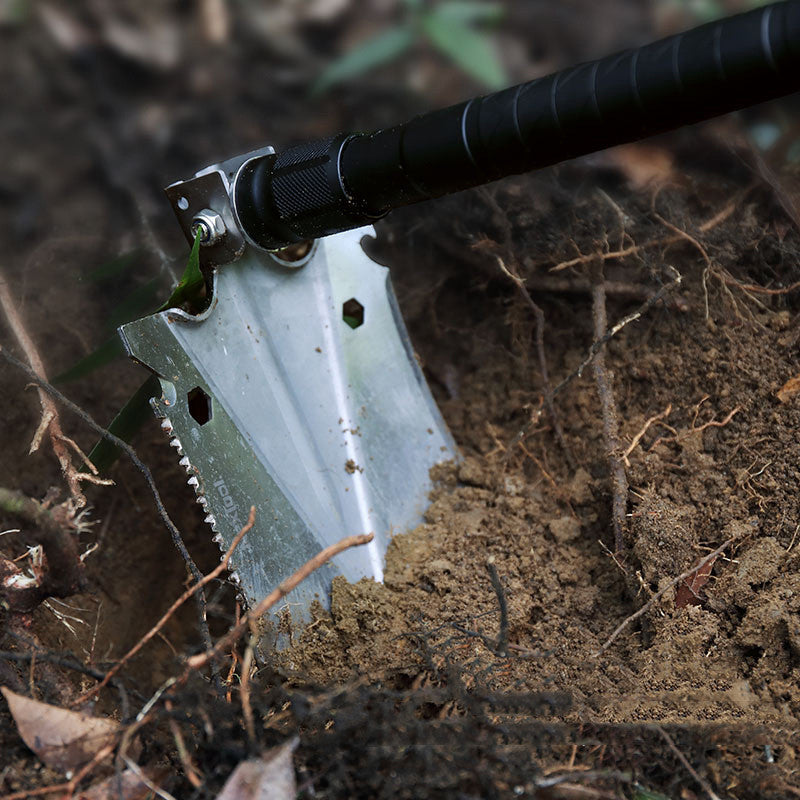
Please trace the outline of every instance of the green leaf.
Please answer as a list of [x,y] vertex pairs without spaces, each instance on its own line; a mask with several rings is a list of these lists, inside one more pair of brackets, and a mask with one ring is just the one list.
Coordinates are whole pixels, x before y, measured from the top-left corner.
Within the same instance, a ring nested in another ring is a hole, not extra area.
[[390,29],[362,43],[328,66],[313,86],[311,91],[312,95],[318,95],[336,84],[365,73],[374,68],[393,60],[404,52],[412,44],[413,32],[408,25]]
[[437,6],[434,13],[438,17],[453,22],[466,24],[475,23],[491,23],[496,22],[503,18],[505,10],[500,3],[484,2],[477,0],[451,0]]
[[507,87],[508,81],[504,68],[499,61],[489,40],[483,35],[464,24],[449,19],[439,13],[439,7],[419,18],[422,30],[436,48],[447,56],[468,74],[491,89]]
[[178,284],[166,302],[156,309],[156,313],[170,308],[179,307],[182,303],[196,299],[204,285],[204,278],[199,266],[199,253],[201,232],[198,229],[186,267]]
[[125,349],[121,340],[115,332],[110,338],[106,340],[95,350],[72,366],[52,379],[52,383],[57,384],[64,383],[84,377],[93,371],[109,363],[117,358],[125,355]]
[[[152,419],[153,413],[150,404],[150,398],[161,395],[161,385],[156,375],[151,375],[134,394],[116,416],[108,428],[111,433],[126,442],[130,442],[135,434],[147,420]],[[122,453],[118,447],[103,437],[94,447],[89,454],[89,458],[101,474],[105,474]]]

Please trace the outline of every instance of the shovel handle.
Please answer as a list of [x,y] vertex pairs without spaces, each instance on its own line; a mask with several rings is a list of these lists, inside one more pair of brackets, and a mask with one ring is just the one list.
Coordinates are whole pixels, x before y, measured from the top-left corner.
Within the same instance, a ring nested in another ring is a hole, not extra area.
[[417,117],[406,123],[369,134],[343,134],[289,148],[277,155],[252,160],[241,167],[234,189],[234,203],[241,226],[255,243],[269,250],[366,224],[398,207],[443,195],[690,124],[800,90],[800,0],[788,0],[708,24],[645,46],[589,62],[489,95]]

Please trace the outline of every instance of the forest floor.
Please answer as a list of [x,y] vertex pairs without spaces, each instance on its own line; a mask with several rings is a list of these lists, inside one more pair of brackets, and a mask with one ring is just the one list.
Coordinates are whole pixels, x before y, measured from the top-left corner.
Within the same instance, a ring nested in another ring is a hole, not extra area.
[[[762,153],[749,140],[747,119],[728,119],[393,213],[379,228],[371,255],[389,266],[413,346],[463,458],[440,467],[424,524],[392,540],[383,583],[335,581],[330,608],[252,671],[243,645],[221,690],[198,670],[143,707],[203,647],[193,604],[187,603],[100,696],[93,712],[138,728],[140,766],[173,797],[215,797],[237,763],[298,736],[293,761],[300,797],[775,798],[800,797],[800,304],[800,171],[779,146]],[[282,37],[260,30],[247,3],[235,12],[236,46],[208,43],[215,30],[187,10],[128,7],[126,18],[100,4],[79,14],[64,3],[0,30],[0,145],[11,156],[0,178],[0,265],[16,309],[52,377],[102,343],[127,312],[120,300],[163,290],[180,272],[186,249],[156,189],[218,157],[344,129],[377,127],[476,91],[458,72],[425,51],[411,68],[408,85],[437,84],[428,94],[398,90],[379,73],[310,107],[306,91],[326,50],[346,45],[364,23],[346,2],[332,19],[293,18]],[[0,609],[0,685],[65,708],[146,634],[191,581],[140,473],[123,459],[111,470],[115,485],[87,487],[94,526],[80,532],[79,547],[99,546],[86,560],[86,588],[23,613]],[[38,453],[27,455],[42,412],[28,376],[4,361],[0,366],[0,487],[40,500],[63,481],[46,436]],[[210,573],[220,556],[161,430],[153,422],[135,440],[200,571]],[[65,779],[24,746],[13,718],[0,703],[0,797],[25,797]],[[143,380],[140,369],[119,360],[60,388],[104,425]],[[577,22],[550,21],[567,44],[550,66],[642,40],[657,32],[635,3],[618,2],[620,24],[587,46]],[[0,557],[17,559],[37,537],[37,528],[4,510],[0,530],[24,529],[0,538]],[[208,599],[211,636],[222,636],[235,614],[235,592],[222,580]],[[539,36],[543,21],[513,2],[504,29]],[[95,436],[80,419],[61,411],[63,430],[88,450]],[[108,278],[96,269],[125,253],[132,268]],[[157,54],[130,31],[161,29]],[[791,118],[792,108],[762,108],[759,121]],[[24,357],[4,320],[1,348]]]

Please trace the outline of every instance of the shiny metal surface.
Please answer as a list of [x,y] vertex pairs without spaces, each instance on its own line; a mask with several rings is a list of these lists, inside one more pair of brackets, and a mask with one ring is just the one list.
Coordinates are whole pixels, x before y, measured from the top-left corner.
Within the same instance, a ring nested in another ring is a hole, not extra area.
[[327,606],[331,579],[339,573],[354,581],[364,576],[382,580],[384,555],[391,535],[417,526],[428,503],[430,466],[456,456],[455,447],[416,362],[385,268],[368,259],[360,243],[371,227],[318,240],[303,267],[285,264],[268,253],[248,246],[240,259],[215,271],[214,297],[209,309],[197,318],[174,308],[123,326],[120,331],[130,355],[159,375],[163,394],[151,401],[180,456],[223,551],[245,522],[251,504],[257,507],[256,523],[231,560],[246,600],[253,605],[323,547],[351,534],[374,532],[372,544],[343,553],[285,598],[294,620],[305,618],[313,599]]

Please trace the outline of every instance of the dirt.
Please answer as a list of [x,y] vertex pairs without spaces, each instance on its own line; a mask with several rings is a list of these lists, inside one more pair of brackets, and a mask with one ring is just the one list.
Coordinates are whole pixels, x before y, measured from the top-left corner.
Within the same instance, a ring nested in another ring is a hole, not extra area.
[[[675,753],[676,748],[722,798],[784,798],[798,793],[800,622],[799,394],[777,393],[800,373],[797,276],[800,251],[798,166],[756,157],[743,120],[728,120],[654,141],[647,152],[629,148],[395,213],[379,226],[374,256],[389,265],[417,354],[463,458],[440,467],[424,524],[391,542],[384,583],[334,581],[331,605],[253,676],[257,739],[246,735],[237,683],[222,698],[201,678],[171,697],[204,781],[192,788],[162,716],[145,730],[146,755],[169,768],[174,796],[213,797],[238,760],[300,732],[296,764],[303,797],[647,797],[642,786],[670,798],[704,797],[704,789]],[[213,159],[262,144],[267,127],[276,144],[341,128],[376,127],[475,91],[458,72],[426,53],[415,69],[444,77],[427,96],[395,90],[379,73],[327,99],[309,116],[298,99],[317,67],[238,22],[238,47],[209,50],[188,10],[144,6],[145,15],[177,27],[185,44],[176,69],[158,68],[99,39],[75,48],[55,44],[41,18],[0,30],[3,119],[0,144],[15,156],[0,179],[2,266],[52,375],[68,367],[107,337],[121,297],[144,291],[152,280],[167,289],[186,252],[158,194],[160,185]],[[121,462],[112,473],[117,486],[90,490],[94,526],[80,541],[101,546],[87,561],[91,592],[41,607],[23,624],[0,615],[0,650],[41,655],[36,665],[0,660],[0,683],[63,705],[94,683],[88,675],[47,662],[45,655],[105,669],[146,632],[185,586],[188,577],[137,470]],[[49,452],[26,455],[40,412],[23,375],[2,364],[0,484],[41,499],[61,478]],[[589,357],[593,336],[591,288],[602,262],[611,325],[645,306],[605,347],[629,488],[622,553],[613,554],[612,495],[603,416]],[[128,694],[104,694],[97,710],[128,721],[202,642],[189,604],[122,674]],[[219,558],[181,471],[154,423],[135,442],[201,570],[209,571]],[[548,20],[566,43],[560,56],[543,46],[545,64],[591,56],[654,32],[637,4],[618,3],[620,29],[589,45],[576,19]],[[117,362],[65,387],[70,397],[105,424],[143,379],[135,366]],[[4,708],[0,714],[0,791],[19,791],[58,782],[21,743]],[[364,22],[354,13],[331,23],[304,23],[291,34],[308,55],[353,35]],[[557,423],[549,412],[532,307],[498,261],[522,279],[544,316],[543,348]],[[235,593],[223,582],[210,597],[211,634],[224,633],[234,615]],[[90,271],[122,252],[134,252],[134,269],[114,280],[90,280]],[[541,21],[525,4],[513,5],[507,27],[535,33]],[[584,784],[585,794],[552,794],[542,781],[554,773]],[[78,419],[64,416],[66,432],[88,448],[94,439]],[[640,185],[641,161],[661,165],[657,184]],[[702,571],[674,582],[729,540]],[[683,279],[659,301],[646,303],[676,275]],[[74,16],[92,29],[101,6]],[[608,644],[616,628],[647,604],[647,609]],[[18,546],[3,537],[2,553],[17,556]],[[603,253],[627,248],[629,257],[601,259]],[[3,515],[0,531],[18,523]]]
[[[439,319],[441,327],[475,331],[468,363],[454,357],[449,365],[458,385],[457,396],[439,400],[464,454],[463,462],[442,469],[423,527],[394,539],[388,553],[385,583],[335,584],[330,615],[323,612],[278,663],[290,671],[343,681],[357,675],[415,674],[419,655],[414,636],[424,636],[437,655],[482,675],[492,687],[558,688],[572,693],[573,706],[563,719],[602,722],[645,720],[737,722],[782,726],[795,723],[797,568],[800,553],[794,549],[799,507],[791,487],[797,476],[793,446],[798,408],[778,401],[774,393],[798,370],[790,314],[785,308],[759,312],[759,320],[745,321],[724,292],[711,292],[709,319],[705,321],[700,270],[689,268],[681,292],[683,311],[658,310],[651,319],[625,329],[609,348],[624,440],[629,443],[647,420],[672,404],[668,424],[648,432],[630,456],[631,497],[625,555],[619,565],[610,557],[608,480],[598,400],[588,375],[568,388],[557,400],[572,468],[545,423],[509,450],[537,398],[526,356],[507,341],[508,327],[492,324],[493,314],[468,316],[469,297],[458,300],[458,321]],[[677,609],[670,590],[604,654],[596,654],[618,623],[728,538],[733,540],[693,603]],[[569,335],[547,328],[554,384],[578,365],[590,343],[590,310],[574,315]],[[491,651],[498,634],[499,610],[486,565],[491,558],[500,576],[508,609],[508,658]],[[671,262],[685,264],[690,249],[681,247]],[[428,346],[441,363],[443,347],[436,341]],[[735,268],[736,255],[719,269]],[[500,302],[515,303],[511,291]],[[738,214],[726,223],[735,230]]]

